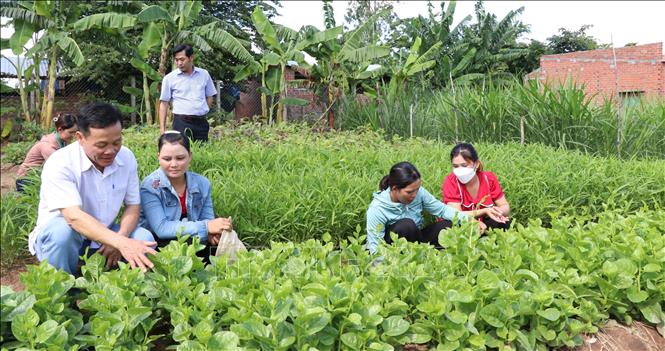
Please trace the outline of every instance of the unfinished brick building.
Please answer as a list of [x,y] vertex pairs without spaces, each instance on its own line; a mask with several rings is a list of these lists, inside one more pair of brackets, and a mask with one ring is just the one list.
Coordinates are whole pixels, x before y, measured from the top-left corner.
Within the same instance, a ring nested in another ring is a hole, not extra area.
[[665,59],[662,42],[652,44],[640,45],[611,49],[603,49],[542,56],[540,60],[540,68],[528,75],[528,79],[537,79],[546,84],[555,86],[568,81],[584,85],[587,95],[595,96],[598,101],[618,98],[622,100],[645,96],[665,98]]
[[[286,120],[307,120],[312,121],[318,119],[324,110],[323,104],[316,97],[312,89],[308,88],[306,84],[297,85],[289,84],[286,92],[286,96],[295,97],[307,100],[311,104],[304,106],[284,106],[284,116]],[[256,89],[261,86],[258,81],[250,80],[246,86],[246,92],[241,92],[239,101],[235,104],[235,119],[250,118],[261,114],[261,95]],[[285,73],[285,81],[292,81],[297,80],[306,81],[309,79],[309,73],[305,69],[294,66],[287,66]]]

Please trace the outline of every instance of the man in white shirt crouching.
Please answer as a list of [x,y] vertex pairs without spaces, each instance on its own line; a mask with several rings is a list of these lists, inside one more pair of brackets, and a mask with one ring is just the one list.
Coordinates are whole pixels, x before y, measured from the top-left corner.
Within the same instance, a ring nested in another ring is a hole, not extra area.
[[[37,223],[29,239],[29,249],[40,261],[47,260],[50,264],[71,274],[76,273],[79,257],[88,245],[107,258],[107,267],[115,266],[122,257],[133,267],[145,271],[153,265],[145,254],[155,254],[153,235],[147,230],[137,226],[140,213],[140,200],[137,162],[132,152],[122,145],[121,113],[109,103],[93,103],[82,108],[77,119],[78,131],[76,135],[77,141],[55,152],[46,162],[42,171],[39,208]],[[115,221],[123,204],[125,209],[118,225]]]

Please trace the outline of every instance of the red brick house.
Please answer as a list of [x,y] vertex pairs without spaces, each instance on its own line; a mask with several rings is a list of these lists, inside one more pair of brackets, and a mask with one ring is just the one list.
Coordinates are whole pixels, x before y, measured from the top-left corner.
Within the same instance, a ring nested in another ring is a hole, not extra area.
[[649,44],[625,47],[584,51],[553,55],[545,55],[540,58],[540,68],[528,75],[528,79],[537,79],[546,84],[556,86],[571,80],[576,84],[583,84],[587,95],[595,95],[600,101],[617,97],[617,86],[619,98],[623,100],[641,96],[658,97],[665,98],[665,57],[662,43]]
[[[307,100],[311,103],[306,106],[284,106],[284,115],[286,120],[315,120],[323,113],[324,109],[323,104],[318,101],[312,89],[303,84],[298,85],[292,84],[288,84],[286,96],[294,97]],[[246,92],[241,92],[239,101],[236,102],[235,111],[235,119],[250,118],[257,115],[261,115],[261,102],[260,98],[261,94],[256,90],[260,85],[258,81],[249,80],[246,86]],[[305,69],[294,66],[286,66],[285,73],[285,81],[302,80],[307,81],[309,78],[309,73]]]

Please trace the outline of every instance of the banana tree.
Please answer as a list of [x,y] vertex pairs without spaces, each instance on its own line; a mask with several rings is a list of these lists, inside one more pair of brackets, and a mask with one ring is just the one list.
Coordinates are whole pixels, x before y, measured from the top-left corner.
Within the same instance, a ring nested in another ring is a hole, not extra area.
[[1,48],[4,49],[11,45],[12,52],[16,58],[16,63],[9,57],[2,55],[9,64],[13,66],[16,72],[18,81],[18,87],[21,104],[21,113],[25,121],[29,122],[32,120],[28,104],[28,100],[25,79],[24,81],[24,76],[30,76],[31,74],[32,66],[26,67],[25,63],[26,59],[20,56],[23,52],[23,44],[22,39],[17,42],[15,34],[9,39],[2,39],[2,43]]
[[401,66],[397,66],[392,69],[392,73],[390,81],[388,85],[388,99],[394,98],[400,91],[404,91],[406,88],[406,84],[409,78],[426,71],[433,67],[436,63],[435,57],[436,57],[442,45],[440,41],[431,46],[427,51],[422,54],[419,54],[420,48],[422,41],[420,37],[417,37],[410,49],[409,54],[406,60]]
[[[195,27],[194,22],[198,17],[202,9],[201,1],[185,0],[177,1],[159,1],[150,5],[143,5],[143,9],[136,15],[137,22],[144,25],[143,39],[138,54],[144,64],[133,60],[132,65],[144,73],[144,84],[147,78],[156,79],[148,68],[148,64],[145,60],[145,54],[154,47],[159,46],[159,60],[158,73],[160,78],[165,76],[170,56],[169,54],[175,43],[184,42],[190,43],[197,49],[205,52],[221,47],[242,62],[253,62],[254,58],[244,46],[250,45],[239,40],[222,28],[221,22],[215,21]],[[144,99],[149,99],[148,90],[144,85]],[[155,107],[159,104],[158,96],[155,96]],[[154,109],[156,115],[158,109]]]
[[[381,11],[373,15],[364,23],[336,40],[331,40],[307,47],[305,51],[317,60],[316,64],[311,67],[311,76],[319,93],[325,95],[327,99],[326,108],[328,112],[328,121],[330,128],[334,128],[334,106],[340,95],[344,95],[354,89],[357,82],[371,77],[367,67],[376,60],[388,55],[391,51],[386,47],[373,44],[368,46],[363,40],[367,32],[372,30],[374,23],[385,11]],[[313,27],[309,31],[317,31]]]
[[43,52],[47,53],[49,63],[48,70],[48,83],[40,115],[42,127],[48,127],[53,114],[56,74],[56,65],[59,58],[64,56],[77,66],[83,63],[84,57],[73,35],[82,28],[95,22],[102,22],[109,27],[129,28],[133,26],[135,21],[133,17],[129,15],[113,13],[99,14],[88,16],[81,19],[81,14],[84,4],[79,2],[59,0],[42,0],[40,1],[20,1],[14,6],[3,6],[0,10],[0,16],[12,18],[16,28],[25,33],[21,38],[27,38],[36,32],[43,32],[33,47],[28,51],[27,55],[31,56],[37,53]]
[[[343,33],[343,28],[339,26],[315,33],[302,30],[298,32],[286,27],[272,24],[258,5],[252,13],[252,20],[257,32],[266,46],[262,53],[262,58],[257,62],[250,62],[235,76],[237,81],[254,74],[260,74],[262,86],[260,87],[263,117],[269,120],[274,116],[277,123],[283,122],[283,107],[290,105],[307,105],[309,101],[293,97],[286,97],[287,83],[285,77],[286,68],[290,61],[294,61],[300,66],[308,67],[304,57],[304,51],[310,46],[334,40]],[[266,103],[270,96],[270,104]]]

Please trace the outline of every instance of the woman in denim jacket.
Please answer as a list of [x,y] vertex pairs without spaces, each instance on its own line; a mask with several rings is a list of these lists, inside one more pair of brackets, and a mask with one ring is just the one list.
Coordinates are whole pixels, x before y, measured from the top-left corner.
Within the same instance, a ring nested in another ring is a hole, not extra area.
[[217,245],[223,230],[233,230],[230,218],[214,217],[210,183],[207,178],[188,170],[192,157],[188,140],[179,131],[168,131],[160,136],[158,143],[158,156],[160,167],[143,180],[140,188],[141,202],[141,212],[140,225],[154,233],[160,246],[180,235],[197,235],[203,244]]

